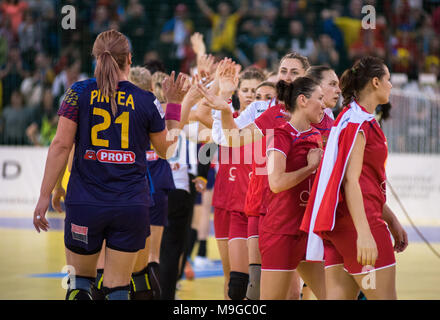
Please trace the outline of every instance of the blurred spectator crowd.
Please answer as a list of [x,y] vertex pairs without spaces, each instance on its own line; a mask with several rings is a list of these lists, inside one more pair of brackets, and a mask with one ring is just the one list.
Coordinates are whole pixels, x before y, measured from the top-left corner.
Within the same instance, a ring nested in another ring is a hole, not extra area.
[[[25,145],[49,145],[56,131],[58,106],[66,89],[74,82],[93,76],[94,63],[91,53],[93,41],[100,32],[110,29],[119,30],[129,38],[132,48],[134,66],[155,63],[167,72],[174,70],[188,73],[195,64],[196,56],[191,47],[190,36],[197,31],[204,35],[208,52],[220,59],[225,56],[231,57],[244,67],[253,65],[269,71],[275,71],[280,58],[286,53],[293,50],[307,56],[314,65],[323,64],[330,65],[340,74],[358,58],[364,55],[375,55],[384,59],[392,72],[406,75],[409,80],[417,80],[421,73],[434,74],[438,81],[440,74],[440,0],[308,0],[122,0],[82,0],[76,1],[46,0],[1,0],[0,5],[0,144]],[[61,8],[67,4],[75,7],[76,29],[64,30],[61,26],[62,15]],[[376,11],[376,29],[362,29],[362,21],[368,13],[361,13],[365,5],[372,5]]]

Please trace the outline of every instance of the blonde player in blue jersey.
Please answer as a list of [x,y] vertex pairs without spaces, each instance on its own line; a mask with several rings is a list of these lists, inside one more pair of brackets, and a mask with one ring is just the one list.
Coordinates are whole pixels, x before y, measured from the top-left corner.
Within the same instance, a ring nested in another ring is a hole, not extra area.
[[178,128],[182,113],[182,122],[189,112],[181,109],[181,103],[189,88],[186,77],[180,74],[175,81],[174,72],[163,84],[167,105],[166,114],[152,93],[144,91],[127,81],[131,62],[131,55],[127,38],[117,31],[111,30],[99,34],[93,46],[93,54],[97,61],[94,79],[77,82],[68,90],[58,113],[60,118],[56,135],[49,149],[39,198],[34,214],[34,225],[37,231],[47,231],[50,227],[45,215],[50,202],[50,195],[64,167],[73,144],[75,148],[71,174],[66,195],[65,243],[67,264],[73,266],[76,274],[71,274],[66,299],[91,299],[90,290],[96,276],[96,265],[103,241],[106,240],[105,257],[104,291],[107,299],[128,299],[130,279],[137,251],[144,248],[149,231],[148,209],[150,202],[148,185],[146,179],[146,162],[145,151],[151,142],[159,156],[166,158],[174,151],[177,135],[170,138],[168,130]]

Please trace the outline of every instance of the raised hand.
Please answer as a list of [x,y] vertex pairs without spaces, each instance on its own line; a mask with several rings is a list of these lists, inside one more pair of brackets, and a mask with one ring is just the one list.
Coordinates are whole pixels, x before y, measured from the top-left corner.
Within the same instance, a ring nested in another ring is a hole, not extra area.
[[184,100],[190,104],[192,106],[198,103],[204,97],[202,93],[198,90],[198,84],[200,84],[205,87],[209,81],[209,79],[205,79],[201,80],[199,75],[197,73],[192,79],[190,88]]
[[204,54],[197,59],[197,66],[198,72],[202,78],[207,78],[215,74],[216,67],[215,60],[214,56]]
[[185,96],[189,90],[191,86],[188,76],[180,72],[175,81],[175,72],[173,71],[169,77],[165,78],[162,83],[163,93],[166,99],[167,103],[181,104]]
[[203,100],[203,105],[204,105],[213,109],[222,111],[225,110],[230,110],[229,104],[222,98],[220,96],[216,95],[208,90],[202,85],[198,83],[197,87],[200,93],[204,96],[205,100]]
[[241,66],[236,64],[230,59],[224,59],[221,63],[218,68],[218,77],[220,92],[225,93],[230,93],[235,91],[238,85],[239,79],[239,71],[241,70]]
[[205,55],[206,51],[206,47],[203,39],[203,35],[201,33],[195,32],[191,37],[190,39],[193,51],[195,52],[198,57]]

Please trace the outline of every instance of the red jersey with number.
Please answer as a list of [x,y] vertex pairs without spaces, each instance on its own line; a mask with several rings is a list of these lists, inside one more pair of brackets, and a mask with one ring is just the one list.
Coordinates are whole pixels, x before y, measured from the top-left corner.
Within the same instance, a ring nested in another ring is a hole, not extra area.
[[[374,118],[372,121],[367,121],[363,123],[360,129],[364,134],[366,141],[362,169],[359,182],[362,193],[365,211],[370,228],[384,224],[382,217],[383,207],[386,201],[386,176],[385,167],[388,154],[387,142],[382,130],[377,122]],[[347,228],[355,228],[345,200],[345,193],[343,187],[341,189],[342,201],[340,201],[336,211],[336,215],[335,230]]]
[[[294,235],[299,233],[301,223],[306,207],[315,176],[315,173],[311,175],[295,186],[285,191],[275,194],[269,190],[268,196],[267,213],[262,223],[262,230],[278,234]],[[300,132],[289,122],[279,128],[275,129],[273,140],[269,142],[268,152],[281,152],[286,158],[286,172],[294,172],[308,165],[307,156],[311,149],[322,148],[322,140],[321,135],[318,130],[313,127],[306,131]]]

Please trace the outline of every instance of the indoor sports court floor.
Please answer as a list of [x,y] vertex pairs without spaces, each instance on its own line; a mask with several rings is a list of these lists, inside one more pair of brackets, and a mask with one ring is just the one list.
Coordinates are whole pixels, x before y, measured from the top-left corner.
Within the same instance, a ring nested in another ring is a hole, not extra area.
[[[52,230],[47,233],[38,234],[33,227],[32,220],[29,214],[17,215],[0,214],[0,300],[15,299],[49,300],[64,299],[65,291],[62,286],[65,262],[62,230],[63,226],[63,215],[49,213]],[[397,255],[397,290],[399,299],[440,299],[440,258],[436,257],[420,239],[409,225],[407,229],[410,241],[410,245],[404,253]],[[212,268],[203,270],[195,270],[195,279],[191,281],[187,280],[181,280],[177,294],[180,300],[223,300],[223,281],[221,265],[214,237],[210,237],[208,241],[208,257],[216,261]],[[440,226],[434,227],[419,227],[426,238],[433,243],[436,250],[440,252]]]

